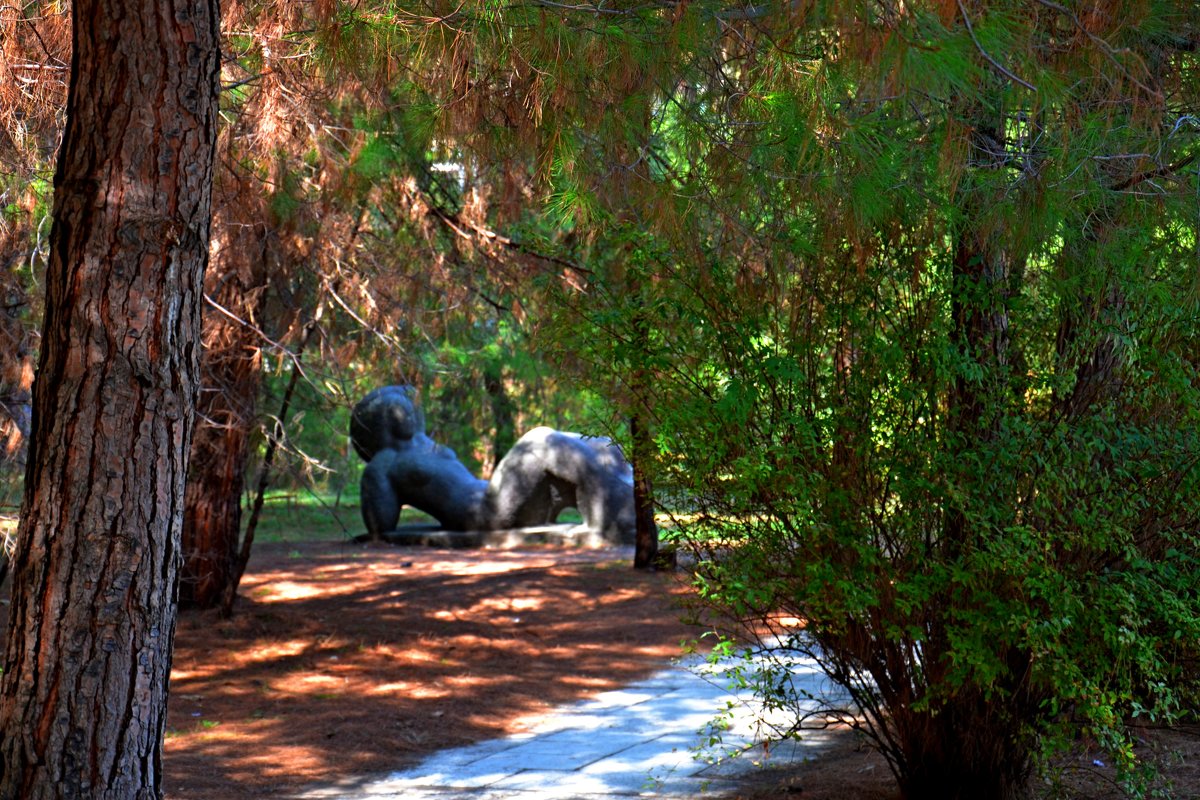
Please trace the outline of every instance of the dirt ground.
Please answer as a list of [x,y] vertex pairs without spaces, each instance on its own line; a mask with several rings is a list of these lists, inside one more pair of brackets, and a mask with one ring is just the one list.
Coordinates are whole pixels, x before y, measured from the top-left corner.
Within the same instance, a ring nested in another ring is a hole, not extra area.
[[[615,552],[546,548],[511,551],[434,550],[365,546],[346,542],[260,546],[244,581],[234,618],[225,621],[210,612],[182,614],[177,634],[165,753],[166,797],[230,800],[284,796],[302,787],[358,775],[387,774],[438,750],[513,733],[545,710],[614,688],[657,671],[703,631],[679,621],[686,586],[678,575],[637,573]],[[889,800],[896,797],[884,763],[847,735],[811,774],[763,777],[747,782],[746,797],[781,792],[787,797]],[[847,779],[858,787],[853,795],[845,794]]]
[[[548,709],[611,689],[654,673],[704,631],[679,621],[688,590],[682,574],[638,573],[617,552],[550,548],[503,551],[408,549],[345,542],[260,545],[245,578],[234,618],[222,619],[212,612],[181,614],[177,633],[164,759],[167,800],[234,800],[287,797],[303,787],[395,772],[438,750],[515,733]],[[795,768],[751,773],[736,796],[748,800],[899,800],[899,794],[883,760],[847,731],[817,759]],[[1158,757],[1169,785],[1162,797],[1200,798],[1200,730],[1147,731],[1139,750]],[[1101,757],[1083,749],[1060,762],[1066,787],[1037,793],[1043,797],[1116,800],[1111,768],[1097,764]]]
[[[260,545],[245,579],[234,617],[225,621],[212,612],[182,614],[178,628],[164,759],[167,798],[213,800],[285,797],[301,787],[393,772],[435,751],[517,732],[544,711],[639,679],[659,669],[704,631],[680,621],[688,589],[682,574],[638,573],[617,552],[539,547],[517,551],[441,550],[367,546],[348,542]],[[750,774],[737,796],[746,800],[898,800],[899,794],[882,758],[847,731],[822,756],[797,768]],[[1200,798],[1200,731],[1146,731],[1138,750],[1162,764],[1164,797]],[[1063,784],[1037,792],[1043,797],[1112,800],[1121,796],[1100,756],[1083,748],[1058,762]]]

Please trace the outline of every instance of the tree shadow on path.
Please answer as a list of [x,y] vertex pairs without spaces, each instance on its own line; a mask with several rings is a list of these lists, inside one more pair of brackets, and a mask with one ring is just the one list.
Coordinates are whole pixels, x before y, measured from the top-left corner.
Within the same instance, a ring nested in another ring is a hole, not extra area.
[[551,548],[509,551],[399,549],[335,543],[262,547],[246,576],[234,619],[222,620],[212,613],[183,614],[177,634],[165,756],[166,789],[168,798],[274,798],[305,785],[397,770],[432,752],[509,734],[550,708],[612,689],[650,674],[681,652],[680,643],[702,632],[679,621],[679,602],[687,590],[677,576],[634,572],[625,552]]

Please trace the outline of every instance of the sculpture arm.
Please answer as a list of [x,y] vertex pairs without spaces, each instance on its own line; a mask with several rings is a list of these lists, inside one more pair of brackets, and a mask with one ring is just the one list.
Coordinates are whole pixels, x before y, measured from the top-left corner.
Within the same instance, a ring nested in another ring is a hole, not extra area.
[[394,450],[386,449],[377,453],[368,463],[361,480],[361,507],[363,520],[369,535],[373,539],[381,538],[384,534],[394,531],[398,522],[403,504],[393,486],[390,474],[397,456]]

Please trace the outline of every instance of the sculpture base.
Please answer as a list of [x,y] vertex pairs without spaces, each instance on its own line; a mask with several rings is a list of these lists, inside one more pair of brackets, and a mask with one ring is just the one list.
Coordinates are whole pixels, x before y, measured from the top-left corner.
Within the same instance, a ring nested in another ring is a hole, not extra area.
[[[455,549],[466,548],[481,548],[506,549],[530,545],[552,545],[586,547],[610,547],[615,546],[586,526],[569,523],[502,530],[476,531],[449,531],[434,525],[408,525],[383,534],[383,541],[398,546],[419,546]],[[369,533],[356,536],[354,541],[363,542],[370,541]]]

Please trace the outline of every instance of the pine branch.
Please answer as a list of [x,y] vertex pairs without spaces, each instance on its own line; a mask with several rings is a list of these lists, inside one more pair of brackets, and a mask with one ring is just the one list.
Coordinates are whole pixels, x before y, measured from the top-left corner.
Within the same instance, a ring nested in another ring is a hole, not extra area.
[[227,92],[258,80],[265,76],[267,73],[260,73],[232,83],[221,85],[221,92]]
[[477,238],[486,240],[527,256],[543,261],[561,266],[583,275],[592,275],[593,271],[567,259],[542,252],[509,237],[504,236],[473,222],[462,219],[460,215],[451,212],[434,203],[429,203],[429,213],[460,237],[469,240]]
[[1156,169],[1142,172],[1129,177],[1108,188],[1112,191],[1125,191],[1140,183],[1172,174],[1196,161],[1200,153],[1193,153],[1167,165],[1162,166]]
[[979,53],[1000,73],[1012,81],[1036,93],[1037,87],[1019,77],[1002,65],[987,52],[977,38],[974,31],[971,21],[961,0],[956,0],[958,8],[964,21],[967,32]]
[[1074,12],[1053,0],[1035,0],[1041,5],[1068,17],[1079,31],[1099,47],[1104,54],[1128,79],[1145,92],[1154,97],[1161,97],[1161,92],[1147,86],[1132,75],[1126,66],[1120,62],[1116,56],[1117,51],[1104,39],[1091,32]]

